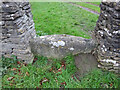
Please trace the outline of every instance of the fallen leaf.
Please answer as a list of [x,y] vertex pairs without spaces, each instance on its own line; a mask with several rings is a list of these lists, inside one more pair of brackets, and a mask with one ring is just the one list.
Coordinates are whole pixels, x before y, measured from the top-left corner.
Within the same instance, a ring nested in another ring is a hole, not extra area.
[[61,85],[67,85],[66,82],[62,82],[64,83],[61,83]]
[[65,65],[65,61],[62,61],[61,64],[64,65]]
[[65,65],[62,65],[63,68]]
[[34,58],[33,63],[37,61],[38,59],[39,58]]
[[10,70],[12,71],[16,71],[18,69],[14,68],[12,69]]
[[33,61],[39,60],[37,59],[39,58],[34,58],[34,60]]
[[19,75],[21,75],[20,71],[18,74]]
[[18,62],[17,60],[17,64],[20,64],[19,60]]
[[54,71],[53,69],[53,73],[57,73]]
[[114,85],[111,83],[110,86],[111,87]]
[[38,88],[40,87],[35,87]]
[[74,76],[72,74],[72,79],[74,79]]
[[62,82],[64,83],[61,83],[60,87],[61,89],[66,87],[64,86],[67,85],[66,82]]
[[12,86],[14,84],[10,83],[9,85]]
[[23,68],[21,67],[23,66],[19,67],[19,69]]
[[13,74],[16,75],[18,73],[16,72]]
[[63,66],[65,70],[66,68],[66,66],[65,61],[62,61],[61,63],[63,69]]
[[41,85],[46,82],[48,82],[48,79],[47,78],[43,78],[42,80],[41,78],[40,85]]
[[23,75],[20,76],[23,77]]
[[19,72],[21,72],[19,68],[18,71]]
[[6,80],[10,81],[15,77],[10,77]]
[[60,69],[62,68],[58,69],[58,73],[59,72],[63,71]]
[[55,78],[56,82],[58,82],[57,78]]
[[53,66],[49,71],[51,72],[53,70]]
[[26,75],[29,76],[29,74],[30,73],[26,72]]

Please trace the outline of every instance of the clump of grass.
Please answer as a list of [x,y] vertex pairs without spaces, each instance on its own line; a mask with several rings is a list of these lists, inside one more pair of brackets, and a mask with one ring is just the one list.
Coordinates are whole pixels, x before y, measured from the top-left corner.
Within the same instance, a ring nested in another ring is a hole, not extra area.
[[[12,66],[8,68],[4,76],[3,77],[3,88],[117,88],[119,84],[117,75],[114,74],[110,72],[103,72],[100,70],[95,70],[86,75],[87,76],[81,77],[80,81],[76,79],[75,75],[74,75],[77,69],[76,68],[74,62],[74,57],[70,55],[61,60],[53,59],[49,59],[45,57],[35,57],[34,62],[34,63],[26,65],[22,62],[16,62],[10,65]],[[4,61],[8,61],[8,59],[4,59]],[[14,59],[13,61],[15,61]]]
[[[14,66],[9,65],[6,66],[12,66],[7,69],[6,75],[3,76],[3,87],[6,88],[23,88],[21,87],[28,88],[37,88],[35,87],[44,88],[42,87],[47,88],[52,88],[50,87],[56,88],[54,87],[59,88],[61,84],[62,83],[66,82],[67,83],[66,79],[70,78],[73,76],[71,75],[75,73],[75,67],[74,63],[73,58],[72,56],[67,56],[69,57],[64,58],[62,61],[54,59],[47,59],[46,57],[36,57],[35,59],[37,58],[37,61],[32,64],[30,64],[26,66],[22,63],[20,63],[15,66],[14,67],[15,64],[12,65]],[[8,62],[8,59],[4,59],[4,61],[7,60]],[[71,71],[68,70],[71,69]],[[46,81],[46,82],[43,81],[47,80]],[[14,59],[13,62],[15,61]],[[11,61],[12,63],[12,60]]]
[[3,70],[2,65],[2,61],[0,57],[0,90],[2,87],[2,72]]
[[94,70],[89,73],[84,77],[81,79],[81,86],[85,88],[87,87],[88,88],[118,88],[119,86],[119,80],[120,78],[115,74],[111,72],[103,71],[99,69],[96,69]]

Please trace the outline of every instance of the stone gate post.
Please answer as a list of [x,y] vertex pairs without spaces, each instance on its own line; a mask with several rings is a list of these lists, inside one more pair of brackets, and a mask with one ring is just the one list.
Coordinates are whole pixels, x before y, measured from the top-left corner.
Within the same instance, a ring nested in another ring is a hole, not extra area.
[[119,73],[120,70],[120,1],[118,0],[119,2],[109,2],[112,0],[103,0],[106,2],[103,2],[100,4],[101,10],[99,18],[96,24],[95,33],[96,40],[98,44],[98,51],[97,49],[98,56],[98,60],[99,64],[98,67],[105,69],[109,71],[113,71],[117,73]]
[[0,15],[2,16],[2,20],[0,22],[0,27],[1,25],[2,29],[0,29],[0,35],[3,37],[0,37],[0,41],[2,42],[2,48],[1,52],[3,56],[10,58],[11,58],[12,54],[13,55],[17,56],[18,59],[25,60],[26,63],[31,63],[33,59],[33,54],[31,52],[29,45],[29,41],[31,38],[35,38],[36,36],[36,35],[33,19],[31,11],[30,5],[28,1],[29,0],[26,0],[26,3],[25,0],[23,1],[25,2],[2,2],[2,7],[0,7],[1,8]]

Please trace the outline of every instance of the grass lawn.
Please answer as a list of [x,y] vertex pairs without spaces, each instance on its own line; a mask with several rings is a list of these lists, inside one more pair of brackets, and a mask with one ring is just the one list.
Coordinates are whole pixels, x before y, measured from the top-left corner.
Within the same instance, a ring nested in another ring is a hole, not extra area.
[[96,24],[96,23],[98,16],[93,14],[89,12],[79,8],[71,5],[72,4],[64,3],[31,3],[32,7],[33,18],[35,23],[35,27],[37,31],[37,34],[40,35],[44,35],[49,34],[47,35],[54,34],[67,34],[71,35],[80,36],[86,38],[91,38],[91,36],[89,32],[93,31]]
[[[3,66],[5,70],[3,72],[2,83],[2,87],[5,88],[65,88],[112,88],[116,88],[119,86],[119,82],[120,78],[115,74],[111,72],[104,72],[98,69],[94,70],[83,77],[81,77],[80,81],[77,80],[74,74],[76,72],[77,68],[75,67],[74,60],[74,56],[68,55],[70,56],[68,56],[61,60],[51,59],[47,59],[46,57],[42,57],[36,56],[34,60],[34,63],[26,65],[22,61],[18,60],[17,60],[15,56],[14,59],[3,58],[2,60],[3,62]],[[35,23],[35,27],[38,35],[42,35],[61,34],[66,34],[84,37],[85,38],[91,38],[90,32],[94,30],[95,25],[98,18],[98,16],[79,8],[67,3],[40,3],[36,2],[38,3],[31,3],[32,7],[33,18]]]
[[[82,76],[80,81],[79,81],[75,78],[74,73],[76,72],[76,68],[74,62],[74,57],[70,55],[61,60],[52,59],[48,59],[44,57],[36,57],[35,60],[38,60],[32,64],[27,65],[27,66],[18,60],[14,59],[13,60],[5,59],[3,57],[3,66],[4,66],[9,69],[5,72],[2,73],[5,74],[3,78],[3,85],[2,83],[3,88],[40,88],[117,88],[119,85],[118,79],[117,75],[114,74],[110,72],[102,72],[100,69],[94,70],[83,77]],[[119,79],[120,81],[120,78]]]
[[96,5],[100,5],[101,2],[89,2],[92,3]]
[[92,5],[88,3],[82,2],[76,2],[76,4],[77,4],[84,7],[88,8],[92,10],[100,13],[100,8],[96,6]]
[[2,60],[0,58],[0,90],[2,87]]

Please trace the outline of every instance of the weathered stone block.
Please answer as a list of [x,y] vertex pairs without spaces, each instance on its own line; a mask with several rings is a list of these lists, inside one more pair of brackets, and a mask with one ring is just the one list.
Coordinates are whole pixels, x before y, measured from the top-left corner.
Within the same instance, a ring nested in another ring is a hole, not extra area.
[[[101,65],[99,65],[100,68],[105,69],[109,71],[113,71],[118,73],[119,69],[120,68],[116,68],[116,66],[120,66],[120,62],[119,64],[120,58],[120,37],[119,32],[120,26],[119,24],[120,20],[120,16],[119,9],[120,1],[116,2],[111,2],[110,0],[106,0],[106,2],[102,2],[100,6],[101,8],[101,15],[100,13],[99,19],[96,25],[95,32],[96,42],[97,40],[98,46],[98,51],[97,49],[98,55],[98,60]],[[114,65],[111,67],[110,63]]]
[[30,45],[32,52],[36,55],[41,55],[47,57],[58,58],[62,58],[69,54],[71,54],[75,55],[81,53],[91,53],[96,46],[95,42],[90,39],[86,39],[79,37],[68,35],[48,35],[46,36],[42,36],[38,37],[33,40],[30,41]]
[[[35,27],[34,26],[33,22],[34,23],[32,19],[31,11],[29,2],[6,2],[2,3],[2,12],[0,12],[1,15],[2,13],[2,21],[4,21],[4,24],[2,24],[2,44],[3,44],[2,46],[3,50],[2,55],[6,57],[10,57],[9,58],[13,55],[16,55],[19,59],[24,60],[25,60],[27,64],[28,63],[32,61],[33,59],[33,54],[31,52],[30,48],[28,48],[29,46],[29,40],[32,38],[36,37],[35,28],[30,29],[31,27]],[[27,10],[29,10],[29,14],[29,17],[27,12],[26,14]],[[31,34],[32,31],[35,34]]]
[[82,76],[87,73],[91,71],[92,70],[96,69],[98,64],[97,60],[94,55],[93,55],[89,53],[87,54],[82,53],[76,56],[75,57],[75,64],[78,70],[77,69],[77,74],[80,76]]

